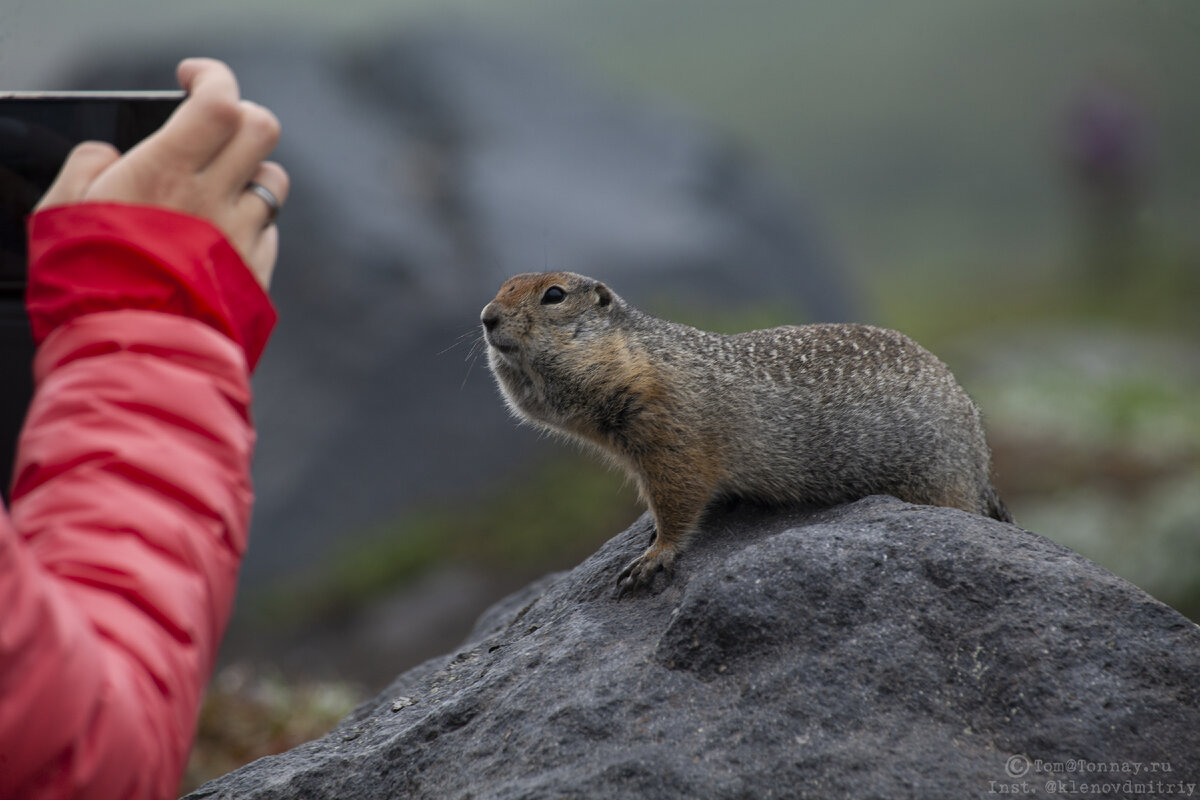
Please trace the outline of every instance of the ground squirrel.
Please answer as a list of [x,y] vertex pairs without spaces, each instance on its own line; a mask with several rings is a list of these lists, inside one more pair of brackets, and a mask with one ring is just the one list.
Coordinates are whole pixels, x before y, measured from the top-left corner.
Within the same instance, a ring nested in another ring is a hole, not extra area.
[[481,313],[490,366],[508,406],[518,417],[593,446],[629,473],[653,516],[657,532],[651,546],[619,575],[621,592],[648,583],[659,569],[670,569],[712,500],[727,496],[774,504],[834,505],[874,494],[889,494],[909,502],[953,507],[1011,522],[1011,518],[990,482],[990,455],[976,407],[940,360],[899,332],[858,324],[813,324],[722,335],[655,318],[634,308],[599,281],[569,272],[518,275],[508,280]]

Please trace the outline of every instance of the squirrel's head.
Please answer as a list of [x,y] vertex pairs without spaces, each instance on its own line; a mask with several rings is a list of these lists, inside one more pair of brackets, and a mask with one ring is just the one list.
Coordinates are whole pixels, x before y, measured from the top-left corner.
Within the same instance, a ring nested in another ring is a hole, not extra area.
[[587,339],[609,327],[614,311],[621,305],[619,298],[601,282],[571,272],[521,273],[509,279],[501,287],[498,294],[481,312],[481,321],[489,351],[504,360],[515,364],[531,361],[537,354],[547,351],[561,351],[577,342],[586,345]]
[[496,297],[482,309],[481,320],[488,348],[489,364],[510,407],[519,415],[533,421],[553,424],[561,416],[553,407],[556,399],[570,393],[611,347],[605,335],[625,312],[625,303],[601,282],[571,272],[522,273],[508,279],[501,287]]

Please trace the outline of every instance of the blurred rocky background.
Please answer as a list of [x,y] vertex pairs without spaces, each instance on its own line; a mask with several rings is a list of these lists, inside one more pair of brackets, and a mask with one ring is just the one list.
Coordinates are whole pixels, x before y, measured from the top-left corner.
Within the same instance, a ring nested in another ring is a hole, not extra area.
[[652,312],[715,329],[734,330],[788,322],[853,319],[902,329],[942,356],[983,408],[996,457],[997,481],[1019,525],[1059,540],[1194,618],[1200,618],[1200,101],[1188,78],[1200,73],[1200,6],[1182,0],[959,3],[952,0],[829,3],[593,0],[345,0],[339,4],[275,0],[182,5],[116,0],[89,7],[60,0],[16,0],[0,10],[0,88],[167,88],[178,57],[211,53],[234,65],[246,95],[276,110],[286,131],[277,155],[293,176],[274,291],[283,319],[257,375],[260,499],[239,604],[201,725],[193,781],[321,733],[354,703],[412,665],[456,646],[489,602],[549,570],[572,566],[637,516],[636,498],[618,477],[508,419],[477,348],[477,313],[512,272],[563,268],[595,275]]

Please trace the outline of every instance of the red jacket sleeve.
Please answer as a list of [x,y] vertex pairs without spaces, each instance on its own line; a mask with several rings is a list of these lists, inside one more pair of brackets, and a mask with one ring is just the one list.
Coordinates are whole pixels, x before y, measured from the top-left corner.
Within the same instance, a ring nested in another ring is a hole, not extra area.
[[35,336],[41,343],[35,362],[36,391],[18,447],[11,518],[0,515],[0,798],[173,798],[190,745],[198,703],[231,609],[237,571],[246,542],[251,499],[249,467],[253,445],[248,372],[274,322],[274,312],[239,258],[217,230],[201,220],[154,209],[92,205],[44,211],[31,219],[29,308]]

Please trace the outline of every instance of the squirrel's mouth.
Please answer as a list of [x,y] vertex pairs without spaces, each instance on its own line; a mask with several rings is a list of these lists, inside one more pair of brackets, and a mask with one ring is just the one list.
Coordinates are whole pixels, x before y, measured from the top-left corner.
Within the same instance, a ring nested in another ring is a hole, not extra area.
[[517,346],[499,336],[491,331],[485,332],[485,340],[489,346],[504,355],[509,355],[517,351]]

